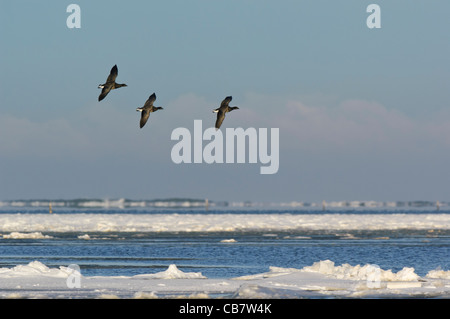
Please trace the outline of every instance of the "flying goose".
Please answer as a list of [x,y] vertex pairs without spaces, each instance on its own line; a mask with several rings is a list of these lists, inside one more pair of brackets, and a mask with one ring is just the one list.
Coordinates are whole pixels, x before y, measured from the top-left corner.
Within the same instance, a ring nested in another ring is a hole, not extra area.
[[140,107],[135,110],[141,112],[140,127],[141,128],[145,125],[149,117],[151,112],[154,112],[158,110],[163,109],[162,107],[155,107],[153,104],[156,99],[156,96],[154,92],[148,99],[145,103],[143,107]]
[[222,101],[221,106],[213,111],[214,113],[218,113],[217,115],[217,119],[215,125],[216,130],[219,129],[225,117],[225,115],[227,112],[231,112],[232,110],[239,109],[239,107],[235,106],[234,107],[230,107],[229,104],[232,99],[232,96],[228,96]]
[[102,84],[101,84],[97,87],[102,89],[102,91],[100,95],[99,94],[98,101],[99,101],[103,100],[111,90],[126,86],[128,85],[124,84],[119,84],[115,82],[115,80],[118,74],[118,70],[117,65],[114,65],[111,70],[109,75],[106,81],[106,83]]

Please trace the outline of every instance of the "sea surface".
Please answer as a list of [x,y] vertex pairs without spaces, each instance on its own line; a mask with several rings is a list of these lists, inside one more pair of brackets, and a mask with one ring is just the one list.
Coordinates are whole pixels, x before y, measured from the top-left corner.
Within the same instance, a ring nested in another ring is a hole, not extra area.
[[[354,229],[349,231],[335,230],[315,230],[301,229],[275,232],[267,230],[217,232],[213,231],[181,232],[100,231],[96,232],[43,232],[42,237],[24,239],[4,236],[10,234],[3,232],[0,237],[0,268],[26,264],[38,260],[50,268],[75,264],[79,266],[83,276],[131,276],[165,271],[172,263],[184,272],[200,272],[208,278],[230,278],[267,272],[270,266],[300,269],[322,260],[331,260],[337,265],[347,264],[354,265],[374,264],[385,270],[399,271],[405,267],[412,267],[420,277],[435,269],[450,270],[450,229],[380,229],[380,230]],[[381,214],[450,214],[448,206],[438,209],[433,206],[418,206],[403,205],[392,207],[379,206],[343,205],[325,208],[320,206],[261,207],[244,204],[235,206],[213,205],[206,207],[202,204],[158,206],[145,204],[141,205],[96,205],[92,202],[82,201],[75,204],[53,204],[51,214],[73,214],[82,218],[87,214],[129,214],[133,215],[152,214],[183,215],[200,214],[235,214],[239,216],[261,214],[285,214],[365,214],[369,216]],[[49,206],[42,201],[34,205],[29,202],[23,204],[5,203],[0,206],[0,214],[17,214],[24,215],[49,214]]]

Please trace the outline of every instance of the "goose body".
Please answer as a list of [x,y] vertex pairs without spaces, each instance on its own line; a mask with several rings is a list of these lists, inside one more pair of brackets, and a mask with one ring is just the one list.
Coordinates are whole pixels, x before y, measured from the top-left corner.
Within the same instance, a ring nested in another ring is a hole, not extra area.
[[97,87],[102,89],[102,91],[98,98],[98,101],[102,101],[108,94],[111,90],[126,86],[128,85],[124,84],[119,84],[115,82],[116,79],[118,74],[118,70],[117,65],[114,65],[111,70],[109,75],[105,83],[101,84]]
[[148,99],[145,103],[143,107],[140,107],[135,110],[141,112],[140,124],[140,128],[144,128],[143,127],[147,122],[150,115],[150,113],[163,109],[162,107],[155,107],[153,104],[156,99],[156,96],[154,92]]
[[233,110],[238,109],[240,108],[236,106],[230,107],[229,104],[232,100],[232,96],[227,96],[222,102],[220,107],[212,111],[215,113],[217,113],[217,117],[215,125],[216,130],[220,128],[225,117],[225,114],[232,111]]

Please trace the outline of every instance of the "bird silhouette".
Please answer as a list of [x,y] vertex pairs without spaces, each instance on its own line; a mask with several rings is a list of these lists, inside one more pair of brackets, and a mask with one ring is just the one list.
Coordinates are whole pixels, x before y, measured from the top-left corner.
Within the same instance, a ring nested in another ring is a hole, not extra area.
[[238,109],[240,108],[236,106],[230,107],[229,104],[232,100],[232,96],[227,96],[222,102],[220,107],[212,111],[215,113],[218,113],[215,125],[216,130],[218,130],[222,124],[223,121],[227,112],[231,112],[233,110]]
[[98,98],[98,101],[102,101],[108,94],[111,90],[116,89],[121,87],[125,87],[128,85],[124,84],[119,84],[115,82],[116,78],[118,74],[118,70],[117,65],[114,65],[111,70],[109,75],[105,83],[101,84],[97,87],[102,89],[102,91]]
[[141,112],[140,127],[141,129],[146,124],[151,112],[155,112],[155,111],[163,109],[162,107],[155,107],[153,104],[156,99],[156,96],[154,92],[147,100],[144,105],[143,107],[140,107],[135,110]]

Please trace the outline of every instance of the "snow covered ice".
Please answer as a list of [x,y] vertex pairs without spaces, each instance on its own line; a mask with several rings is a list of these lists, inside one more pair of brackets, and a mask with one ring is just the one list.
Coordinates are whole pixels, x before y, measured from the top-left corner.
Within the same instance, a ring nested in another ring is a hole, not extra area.
[[186,273],[179,270],[175,265],[170,265],[166,271],[133,276],[107,277],[99,276],[85,277],[78,273],[80,286],[69,289],[68,280],[75,273],[67,267],[51,268],[37,261],[24,265],[0,269],[0,298],[181,298],[214,298],[218,296],[224,297],[249,299],[268,298],[320,298],[339,297],[343,298],[404,297],[431,297],[446,298],[450,297],[450,271],[432,270],[423,279],[414,273],[414,269],[406,268],[396,273],[389,270],[378,269],[376,281],[369,278],[374,269],[371,265],[344,265],[336,266],[332,261],[324,260],[302,269],[271,267],[267,273],[224,279],[208,279],[200,273]]
[[[66,265],[49,267],[37,259],[33,262],[0,268],[0,298],[196,298],[375,298],[413,298],[417,297],[450,298],[450,269],[429,269],[427,274],[419,276],[413,267],[405,267],[397,272],[369,264],[336,264],[331,260],[319,260],[305,267],[294,268],[268,267],[267,272],[229,278],[209,278],[200,272],[183,272],[174,264],[169,265],[166,270],[158,272],[151,268],[146,272],[131,276],[85,276],[82,268],[79,274]],[[90,243],[91,233],[126,232],[220,232],[224,234],[223,245],[238,245],[239,241],[232,238],[228,233],[258,231],[267,234],[278,231],[303,230],[320,231],[398,229],[430,230],[437,231],[450,229],[450,214],[399,214],[395,213],[366,215],[333,213],[311,214],[229,214],[225,213],[217,214],[156,214],[85,213],[45,214],[17,214],[1,213],[0,218],[0,240],[54,240],[58,233],[75,233],[79,241]]]
[[0,232],[115,232],[217,232],[246,231],[284,231],[301,229],[318,230],[357,230],[362,229],[367,230],[390,229],[450,229],[450,214],[375,214],[370,216],[353,214],[308,214],[304,215],[292,214],[192,214],[124,214],[117,213],[99,214],[5,214],[0,214]]

